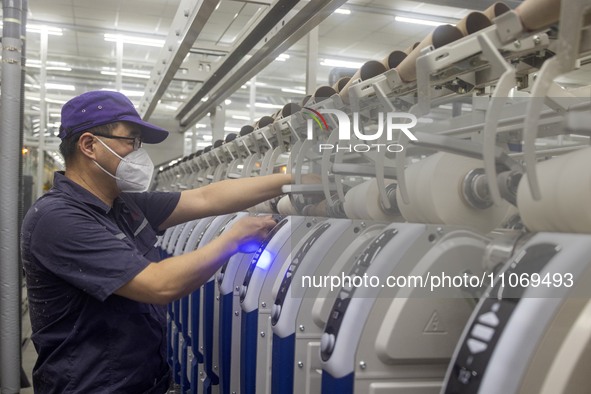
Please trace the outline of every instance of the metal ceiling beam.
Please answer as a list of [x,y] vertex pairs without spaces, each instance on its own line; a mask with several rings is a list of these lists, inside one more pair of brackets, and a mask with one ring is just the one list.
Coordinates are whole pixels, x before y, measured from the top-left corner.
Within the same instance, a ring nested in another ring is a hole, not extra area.
[[[396,8],[396,3],[393,3],[391,7],[386,8],[377,6],[372,6],[349,4],[345,7],[355,13],[360,13],[396,16],[401,16],[417,18],[419,19],[428,17],[431,20],[445,22],[451,22],[449,18],[443,17],[439,15],[430,15],[425,12],[419,12]],[[496,1],[488,0],[448,0],[444,1],[438,0],[421,0],[422,3],[430,4],[440,6],[445,6],[463,9],[478,10],[483,11]],[[511,8],[516,8],[522,1],[510,0],[503,1]]]
[[174,19],[173,23],[157,64],[146,86],[145,94],[140,103],[139,111],[144,119],[149,119],[160,99],[173,79],[177,71],[211,15],[214,11],[220,0],[182,0]]
[[[273,31],[277,25],[276,32],[268,37],[264,37],[264,44],[252,54],[250,58],[236,69],[233,68],[238,63],[233,64],[231,69],[218,70],[214,73],[215,79],[211,78],[193,96],[181,109],[176,116],[181,125],[181,129],[186,129],[193,122],[203,117],[214,108],[216,104],[225,99],[246,82],[256,75],[274,60],[276,56],[285,51],[330,15],[348,0],[311,0],[294,15],[286,20],[276,19],[272,25],[268,27],[268,31]],[[236,52],[232,54],[243,57],[247,52]],[[200,102],[204,96],[209,95],[208,102]],[[253,47],[260,42],[262,42],[262,38],[254,42],[250,43]],[[223,83],[216,86],[224,77]]]
[[180,109],[177,118],[182,118],[210,92],[229,72],[233,70],[254,47],[265,38],[278,21],[282,20],[285,16],[300,0],[278,0],[267,12],[259,22],[222,62],[212,75],[203,85],[199,90],[194,93]]
[[[459,8],[464,8],[474,10],[484,10],[497,1],[498,0],[443,0],[445,1],[437,0],[421,0],[422,3],[433,4],[433,5],[454,7]],[[516,8],[523,0],[504,0],[503,2],[507,4],[510,8]]]

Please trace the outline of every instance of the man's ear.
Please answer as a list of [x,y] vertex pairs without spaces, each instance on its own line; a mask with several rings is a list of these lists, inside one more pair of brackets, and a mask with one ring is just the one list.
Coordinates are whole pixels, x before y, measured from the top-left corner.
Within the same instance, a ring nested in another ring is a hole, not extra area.
[[85,132],[80,137],[78,141],[78,148],[83,155],[87,157],[92,159],[96,159],[95,151],[94,146],[94,137],[91,133]]

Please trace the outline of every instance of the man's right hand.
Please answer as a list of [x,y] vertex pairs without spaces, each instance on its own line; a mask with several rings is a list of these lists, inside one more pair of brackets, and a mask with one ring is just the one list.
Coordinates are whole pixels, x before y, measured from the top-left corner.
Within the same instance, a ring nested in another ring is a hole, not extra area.
[[251,253],[255,252],[271,230],[276,224],[275,220],[271,216],[253,217],[249,216],[239,220],[224,234],[228,236],[234,246],[234,250],[243,253]]

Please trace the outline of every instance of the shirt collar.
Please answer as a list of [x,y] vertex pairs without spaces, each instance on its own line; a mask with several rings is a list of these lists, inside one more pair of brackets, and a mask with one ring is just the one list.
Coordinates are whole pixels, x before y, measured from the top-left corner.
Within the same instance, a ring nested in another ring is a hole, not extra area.
[[63,171],[58,171],[54,173],[53,188],[68,195],[78,201],[97,208],[106,214],[110,212],[111,208],[96,196],[89,191],[65,176]]

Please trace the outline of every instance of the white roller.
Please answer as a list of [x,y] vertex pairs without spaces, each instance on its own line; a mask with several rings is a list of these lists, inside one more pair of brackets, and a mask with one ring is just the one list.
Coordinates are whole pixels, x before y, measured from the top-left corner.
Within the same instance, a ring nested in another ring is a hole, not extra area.
[[284,195],[286,196],[281,197],[277,204],[277,208],[278,212],[282,215],[297,215],[297,211],[296,210],[293,206],[288,195]]
[[517,204],[524,224],[532,231],[550,231],[584,233],[591,233],[591,183],[591,146],[539,163],[537,169],[542,200],[535,201],[531,196],[526,174],[518,185]]
[[359,219],[356,212],[356,202],[359,188],[363,187],[364,183],[362,183],[357,185],[352,188],[346,193],[344,202],[343,207],[345,211],[346,216],[351,219]]
[[[344,209],[347,216],[352,219],[360,219],[391,222],[392,221],[401,221],[404,219],[399,215],[394,215],[384,212],[380,203],[380,197],[377,180],[375,178],[357,185],[348,191],[345,197]],[[388,179],[384,184],[388,185],[394,182]]]
[[358,188],[355,193],[355,208],[356,215],[358,219],[369,219],[369,215],[367,211],[366,207],[368,200],[368,191],[372,180],[361,183],[363,184],[358,185]]
[[510,204],[504,202],[500,207],[494,206],[484,209],[476,209],[468,205],[462,197],[462,183],[465,176],[472,170],[483,166],[483,161],[447,153],[439,152],[417,163],[410,165],[406,170],[407,181],[409,185],[409,204],[404,203],[398,190],[397,197],[402,216],[408,221],[413,222],[468,226],[484,233],[489,232],[500,225],[510,209]]

